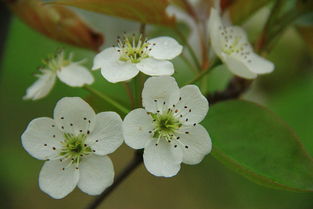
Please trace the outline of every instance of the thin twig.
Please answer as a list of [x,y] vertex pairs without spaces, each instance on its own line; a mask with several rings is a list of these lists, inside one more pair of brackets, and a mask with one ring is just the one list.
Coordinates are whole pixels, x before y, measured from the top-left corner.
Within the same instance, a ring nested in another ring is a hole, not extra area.
[[108,188],[99,196],[87,207],[85,208],[88,209],[95,209],[112,193],[116,187],[118,187],[134,170],[143,162],[142,155],[142,151],[140,150],[136,152],[134,157],[133,159],[117,177],[112,185]]
[[200,70],[201,72],[201,66],[197,57],[193,49],[190,45],[182,32],[176,27],[174,27],[174,31],[185,45],[187,47],[188,51],[191,56],[191,57],[193,60],[199,72]]
[[124,83],[125,91],[126,91],[130,101],[131,108],[133,109],[135,106],[135,101],[134,96],[132,92],[132,89],[129,83],[130,82],[124,82],[123,85]]
[[129,109],[128,109],[122,105],[118,102],[113,99],[107,95],[103,93],[98,91],[98,90],[91,88],[93,87],[88,86],[84,86],[83,88],[92,94],[102,99],[115,107],[123,113],[125,114],[129,113]]

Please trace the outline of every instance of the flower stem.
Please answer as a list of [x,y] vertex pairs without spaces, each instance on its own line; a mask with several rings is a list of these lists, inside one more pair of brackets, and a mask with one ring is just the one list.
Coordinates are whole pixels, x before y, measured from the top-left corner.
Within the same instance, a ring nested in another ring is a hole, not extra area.
[[98,90],[91,88],[93,87],[88,86],[84,86],[83,88],[92,94],[102,99],[115,107],[123,113],[125,114],[129,113],[129,110],[118,102],[113,99],[109,96],[103,93],[98,91]]
[[188,50],[190,55],[194,62],[199,72],[200,70],[201,72],[201,67],[198,59],[197,58],[197,57],[194,51],[190,45],[182,32],[176,27],[174,27],[174,32],[178,35],[181,40],[186,46]]
[[131,108],[133,109],[135,106],[135,101],[131,86],[130,87],[130,83],[126,82],[124,82],[125,91],[126,91],[130,101]]
[[213,63],[212,66],[208,68],[207,69],[202,71],[191,80],[185,83],[184,85],[194,84],[194,83],[198,81],[204,76],[211,71],[211,69],[215,68],[216,67],[221,64],[221,61],[219,60],[215,62],[214,61],[214,65]]
[[86,209],[96,209],[112,192],[133,172],[143,161],[142,156],[142,152],[143,151],[139,150],[135,152],[135,155],[133,159],[124,169],[117,177],[112,185],[109,187],[92,202],[91,203]]

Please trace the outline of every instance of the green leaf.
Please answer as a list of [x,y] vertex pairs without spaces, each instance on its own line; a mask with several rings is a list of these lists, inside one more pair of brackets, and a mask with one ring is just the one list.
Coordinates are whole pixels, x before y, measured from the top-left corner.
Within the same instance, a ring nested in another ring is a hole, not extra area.
[[76,7],[87,10],[113,16],[116,16],[141,22],[146,23],[156,24],[169,25],[173,24],[175,20],[173,17],[169,17],[166,13],[166,8],[169,4],[169,0],[55,0],[51,2],[54,4],[70,6]]
[[297,191],[313,191],[313,162],[296,135],[284,122],[271,112],[263,107],[250,102],[236,100],[219,103],[212,106],[204,123],[211,136],[213,144],[213,154],[216,158],[246,177],[260,184],[274,188]]

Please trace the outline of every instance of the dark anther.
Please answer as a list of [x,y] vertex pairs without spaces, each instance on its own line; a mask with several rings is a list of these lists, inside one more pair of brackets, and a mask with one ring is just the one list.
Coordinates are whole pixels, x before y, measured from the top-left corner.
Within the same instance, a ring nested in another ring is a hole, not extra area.
[[61,117],[62,121],[64,118],[65,117]]
[[188,149],[188,146],[186,144],[185,148]]
[[185,134],[189,134],[189,132],[185,132]]
[[44,144],[44,146],[47,146],[47,144]]

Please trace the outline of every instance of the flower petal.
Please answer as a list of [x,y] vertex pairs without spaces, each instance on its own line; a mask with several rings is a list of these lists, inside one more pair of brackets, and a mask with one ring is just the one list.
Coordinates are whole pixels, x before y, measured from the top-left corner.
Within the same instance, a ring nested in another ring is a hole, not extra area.
[[170,107],[171,107],[178,102],[179,96],[179,88],[174,78],[172,77],[167,76],[163,76],[161,77],[152,77],[146,80],[142,93],[142,97],[143,105],[148,112],[152,112],[155,113],[158,111],[166,110]]
[[204,127],[199,124],[195,126],[191,126],[183,128],[184,134],[178,134],[179,140],[182,144],[183,154],[183,162],[187,164],[197,164],[201,162],[205,155],[207,155],[211,150],[212,145],[210,137],[207,131]]
[[36,100],[40,99],[48,95],[48,94],[51,90],[53,87],[55,83],[56,77],[55,73],[49,70],[42,70],[42,73],[44,74],[39,75],[39,76],[38,80],[33,83],[26,91],[26,95],[22,98],[26,100],[28,99],[35,100]]
[[220,56],[220,55],[222,51],[222,45],[223,43],[221,39],[220,29],[224,27],[222,23],[222,21],[218,12],[215,8],[212,8],[210,14],[210,16],[208,24],[209,29],[208,30],[210,34],[211,44],[215,53]]
[[62,141],[64,137],[62,132],[58,129],[54,120],[50,118],[41,117],[43,118],[38,118],[31,121],[21,137],[23,146],[28,153],[34,157],[41,160],[46,160],[57,155],[58,151],[61,147],[60,141]]
[[110,47],[110,48],[105,49],[101,52],[96,55],[94,59],[94,61],[92,69],[93,70],[102,69],[100,68],[106,67],[107,63],[109,63],[113,61],[115,61],[119,59],[119,55],[118,51],[114,47]]
[[102,76],[110,82],[113,83],[115,83],[123,81],[127,81],[131,79],[136,76],[139,72],[135,64],[127,62],[118,61],[112,62],[114,61],[107,63],[107,65],[101,69]]
[[123,143],[122,124],[122,120],[118,114],[114,112],[102,112],[97,114],[95,120],[96,120],[94,129],[88,137],[86,142],[95,152],[93,153],[100,155],[104,155],[109,154],[113,152]]
[[174,67],[172,63],[168,61],[164,60],[159,60],[152,58],[145,58],[147,59],[143,59],[141,62],[136,65],[138,69],[142,72],[147,75],[154,76],[161,76],[172,75],[174,72]]
[[232,56],[225,56],[223,59],[227,67],[231,72],[240,77],[248,79],[253,79],[257,77],[257,74],[252,71],[246,66],[242,60],[240,60]]
[[42,168],[39,175],[39,185],[42,191],[43,191],[52,197],[56,199],[59,199],[64,197],[70,193],[76,186],[78,182],[79,178],[79,173],[78,169],[76,169],[74,165],[72,165],[68,167],[69,161],[66,161],[55,160],[51,161],[46,161]]
[[245,64],[250,70],[251,71],[255,73],[260,74],[271,73],[274,69],[274,64],[271,62],[258,55],[253,53],[249,56],[249,60],[245,60]]
[[202,94],[199,89],[196,85],[187,85],[180,89],[180,99],[175,108],[176,109],[178,110],[177,114],[181,115],[180,120],[181,118],[182,123],[189,125],[193,125],[193,124],[201,122],[205,117],[208,111],[209,105],[207,100]]
[[160,37],[149,40],[148,42],[151,43],[151,50],[149,54],[151,56],[154,58],[164,60],[170,60],[182,53],[183,47],[174,39],[170,37],[164,36],[162,37]]
[[150,173],[156,176],[171,177],[177,174],[180,169],[180,165],[182,161],[183,156],[182,153],[182,149],[179,147],[174,148],[171,143],[166,142],[163,138],[162,138],[156,146],[157,141],[156,139],[152,141],[145,147],[143,157],[145,166]]
[[82,160],[79,166],[80,176],[78,184],[78,187],[84,192],[90,195],[97,195],[101,193],[108,187],[113,183],[114,176],[114,172],[113,165],[109,157],[107,156],[102,156],[92,155],[88,157],[83,159]]
[[148,132],[153,130],[153,123],[152,119],[143,108],[138,108],[128,113],[124,119],[123,124],[123,131],[125,142],[127,145],[135,149],[141,149],[145,147],[148,142],[152,140],[151,133]]
[[56,123],[60,130],[66,133],[71,133],[76,135],[81,134],[86,134],[92,131],[94,126],[95,120],[95,114],[94,110],[90,107],[91,106],[79,97],[65,97],[58,101],[54,110],[54,119]]
[[118,49],[112,47],[104,50],[96,56],[94,60],[94,64],[92,69],[95,70],[101,68],[101,72],[104,78],[113,83],[130,80],[132,78],[136,76],[139,72],[135,64],[128,62],[124,62],[119,60],[119,55],[117,51]]
[[76,63],[73,63],[61,69],[62,70],[57,71],[57,74],[60,80],[64,83],[70,86],[75,87],[81,87],[87,84],[92,84],[94,81],[94,79],[92,75],[88,70],[88,69]]

